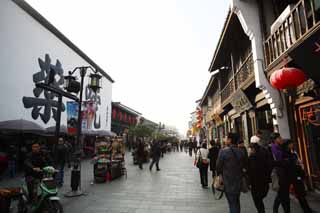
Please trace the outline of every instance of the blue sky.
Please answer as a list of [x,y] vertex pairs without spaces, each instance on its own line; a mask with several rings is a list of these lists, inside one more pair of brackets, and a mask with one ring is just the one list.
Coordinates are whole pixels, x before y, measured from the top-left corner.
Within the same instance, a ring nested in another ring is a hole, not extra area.
[[118,101],[142,113],[145,117],[154,121],[177,127],[182,135],[186,132],[191,113],[196,107],[195,101],[201,97],[209,80],[210,76],[208,69],[226,17],[230,1],[198,0],[74,0],[56,0],[52,1],[26,0],[108,73],[115,81],[113,88],[113,101]]

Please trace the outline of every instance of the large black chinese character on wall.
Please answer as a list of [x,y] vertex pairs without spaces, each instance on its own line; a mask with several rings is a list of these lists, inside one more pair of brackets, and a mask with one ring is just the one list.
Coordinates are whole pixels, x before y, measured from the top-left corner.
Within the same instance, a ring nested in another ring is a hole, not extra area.
[[[23,97],[22,102],[23,100],[24,107],[28,109],[32,108],[31,116],[35,120],[39,118],[39,116],[44,123],[48,123],[51,117],[57,122],[58,95],[52,92],[39,88],[35,87],[33,90],[34,97]],[[55,65],[51,64],[51,60],[48,54],[46,54],[44,62],[41,58],[38,59],[40,71],[33,75],[33,81],[36,85],[36,83],[49,83],[50,77],[54,79],[53,80],[51,86],[59,88],[64,84],[64,79],[62,66],[59,60],[56,60]],[[65,107],[63,103],[60,110],[65,112]],[[50,75],[50,72],[54,72]],[[51,115],[52,111],[52,116]]]

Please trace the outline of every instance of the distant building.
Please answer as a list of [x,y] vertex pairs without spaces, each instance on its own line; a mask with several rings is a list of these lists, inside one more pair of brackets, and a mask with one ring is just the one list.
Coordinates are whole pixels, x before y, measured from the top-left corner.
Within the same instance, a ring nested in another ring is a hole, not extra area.
[[118,135],[122,135],[132,126],[133,126],[137,125],[138,121],[142,114],[124,105],[119,102],[112,102],[112,113],[111,130]]

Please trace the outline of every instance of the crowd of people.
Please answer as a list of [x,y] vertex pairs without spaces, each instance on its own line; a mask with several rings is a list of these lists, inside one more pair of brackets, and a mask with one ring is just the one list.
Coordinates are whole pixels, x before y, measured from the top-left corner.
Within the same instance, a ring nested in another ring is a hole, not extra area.
[[[230,213],[238,213],[241,211],[240,198],[241,192],[246,192],[250,189],[253,201],[258,213],[265,213],[264,199],[268,194],[270,186],[276,193],[273,205],[273,212],[277,213],[281,204],[285,213],[290,213],[290,191],[296,196],[304,213],[311,213],[316,212],[311,209],[306,199],[305,181],[304,183],[305,175],[303,165],[297,153],[294,148],[294,143],[290,140],[283,140],[279,133],[272,133],[271,140],[268,144],[261,144],[261,132],[257,131],[256,135],[252,136],[247,150],[243,141],[239,139],[238,135],[234,133],[229,133],[221,146],[219,140],[210,141],[209,149],[207,148],[208,144],[206,140],[203,140],[199,147],[197,147],[194,164],[199,168],[201,187],[208,188],[208,173],[209,167],[212,172],[213,177],[221,177],[223,181],[224,192],[229,205]],[[194,149],[193,140],[190,140],[188,146],[190,157]]]

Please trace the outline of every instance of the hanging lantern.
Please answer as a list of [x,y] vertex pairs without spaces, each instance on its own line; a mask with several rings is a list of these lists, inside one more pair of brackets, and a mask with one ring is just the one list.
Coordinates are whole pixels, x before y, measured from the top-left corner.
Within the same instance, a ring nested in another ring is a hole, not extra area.
[[297,68],[289,68],[285,67],[272,73],[271,77],[270,78],[270,82],[273,87],[280,90],[285,89],[295,88],[297,87],[307,80],[307,77],[305,73],[301,70]]
[[101,80],[102,76],[97,73],[92,73],[94,74],[90,74],[90,79],[91,79],[90,83],[90,87],[95,93],[99,92],[99,90],[101,87]]
[[69,92],[75,93],[79,93],[80,89],[80,82],[76,81],[76,77],[72,76],[70,72],[69,71],[69,75],[65,76],[64,79],[64,89],[68,91]]

